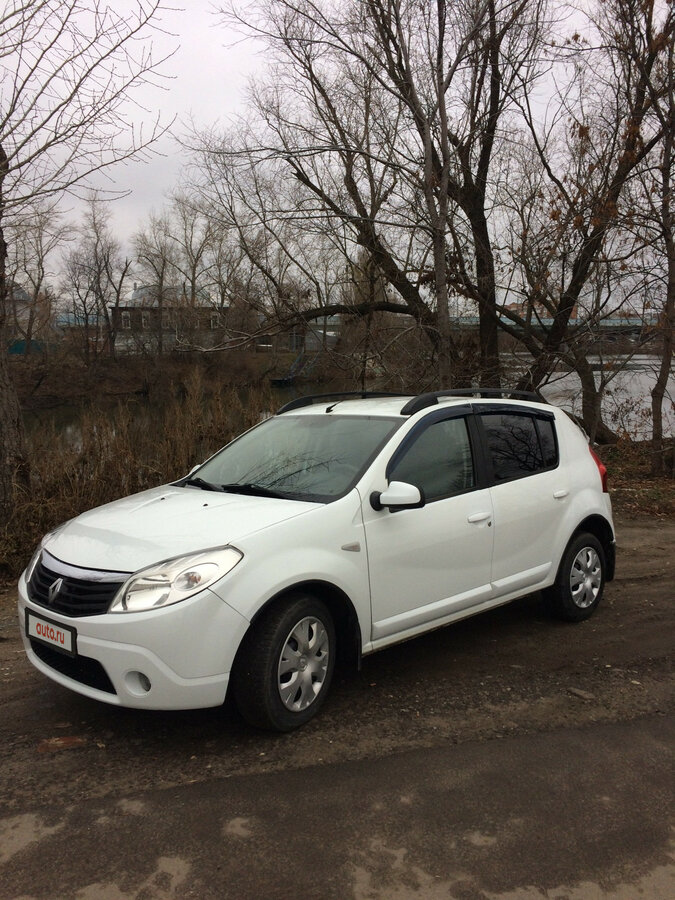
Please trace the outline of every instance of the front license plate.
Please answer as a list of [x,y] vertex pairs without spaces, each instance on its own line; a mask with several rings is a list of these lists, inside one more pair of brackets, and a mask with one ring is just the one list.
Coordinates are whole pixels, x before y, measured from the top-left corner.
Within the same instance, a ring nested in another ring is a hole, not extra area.
[[35,614],[27,609],[26,614],[26,633],[28,637],[53,647],[71,656],[76,656],[76,629]]

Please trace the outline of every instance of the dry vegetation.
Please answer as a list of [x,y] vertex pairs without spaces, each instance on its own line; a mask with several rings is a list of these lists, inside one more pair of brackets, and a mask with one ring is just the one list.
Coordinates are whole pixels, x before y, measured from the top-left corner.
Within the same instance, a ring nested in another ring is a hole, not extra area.
[[0,530],[0,576],[16,576],[23,568],[40,538],[51,529],[85,510],[113,500],[175,479],[187,473],[194,464],[206,458],[239,433],[257,423],[263,415],[275,407],[270,392],[263,388],[249,388],[244,403],[238,390],[207,392],[202,369],[194,369],[188,377],[179,396],[157,410],[137,403],[124,403],[109,411],[89,411],[82,416],[77,438],[52,426],[34,433],[28,441],[33,486],[30,493],[17,491],[13,514]]
[[623,440],[613,446],[602,447],[599,451],[609,471],[609,482],[614,510],[625,516],[651,516],[659,518],[675,518],[675,481],[673,463],[673,455],[675,451],[675,442],[671,439],[666,449],[666,469],[671,476],[653,476],[650,471],[651,463],[651,441],[637,442]]

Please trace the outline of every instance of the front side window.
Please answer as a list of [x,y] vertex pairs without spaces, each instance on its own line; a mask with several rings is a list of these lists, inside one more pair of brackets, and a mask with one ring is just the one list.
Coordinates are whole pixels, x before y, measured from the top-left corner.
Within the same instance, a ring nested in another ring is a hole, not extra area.
[[270,418],[229,445],[199,469],[198,476],[206,482],[235,491],[237,487],[270,492],[292,499],[327,502],[342,495],[354,485],[372,459],[403,420],[390,418],[359,416],[334,416],[322,415],[286,415]]
[[427,427],[413,442],[399,459],[395,461],[388,473],[389,481],[400,481],[415,485],[422,491],[427,502],[465,491],[475,486],[475,478],[467,426],[465,418],[455,418],[436,422]]
[[481,416],[495,481],[502,482],[526,476],[557,465],[557,449],[552,421],[545,419],[537,420],[532,416],[514,413],[486,413]]

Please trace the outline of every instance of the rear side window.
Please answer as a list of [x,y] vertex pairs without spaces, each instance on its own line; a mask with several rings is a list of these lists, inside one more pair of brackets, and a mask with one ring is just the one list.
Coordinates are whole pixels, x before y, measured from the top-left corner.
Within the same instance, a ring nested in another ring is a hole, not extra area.
[[536,425],[540,440],[542,450],[544,466],[547,468],[556,466],[558,462],[558,453],[555,432],[552,419],[535,419]]
[[427,502],[471,489],[475,484],[474,472],[470,445],[465,418],[455,418],[435,422],[420,433],[388,472],[389,481],[400,481],[415,485],[422,490]]
[[495,480],[499,482],[520,478],[556,466],[558,461],[557,448],[553,423],[550,419],[536,419],[532,416],[513,413],[487,413],[481,415]]

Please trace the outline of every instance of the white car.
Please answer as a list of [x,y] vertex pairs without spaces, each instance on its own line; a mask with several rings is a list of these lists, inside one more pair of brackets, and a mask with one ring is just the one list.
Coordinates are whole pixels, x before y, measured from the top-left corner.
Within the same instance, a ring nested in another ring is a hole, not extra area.
[[243,717],[256,726],[285,731],[303,724],[318,711],[328,691],[337,657],[358,665],[361,656],[542,589],[554,612],[568,620],[584,620],[593,612],[614,572],[615,538],[605,470],[578,427],[562,410],[520,395],[505,399],[500,391],[454,391],[418,395],[338,394],[298,399],[235,440],[181,480],[85,512],[45,537],[19,582],[19,613],[26,652],[32,664],[51,679],[88,697],[123,706],[167,710],[222,705],[229,689]]

